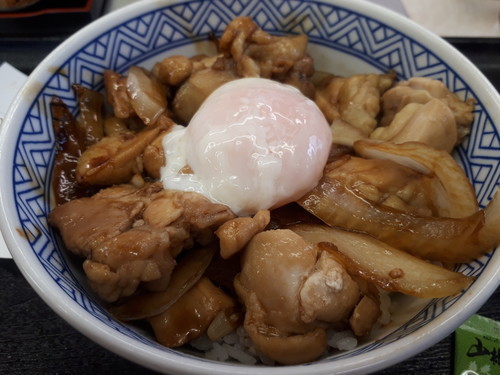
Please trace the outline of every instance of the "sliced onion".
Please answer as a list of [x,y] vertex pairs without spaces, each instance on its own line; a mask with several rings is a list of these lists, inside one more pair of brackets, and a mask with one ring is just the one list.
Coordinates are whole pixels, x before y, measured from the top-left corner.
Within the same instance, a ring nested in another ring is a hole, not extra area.
[[164,129],[158,126],[154,127],[149,127],[137,133],[129,131],[114,134],[105,137],[95,144],[86,149],[78,160],[76,168],[76,177],[79,183],[86,185],[97,185],[106,186],[112,184],[127,183],[135,173],[141,172],[140,156],[143,154],[144,150],[159,134]]
[[331,243],[335,246],[322,246],[335,256],[345,266],[349,273],[356,275],[374,284],[387,291],[393,291],[423,298],[437,298],[456,295],[469,286],[474,279],[457,272],[451,271],[413,256],[388,245],[370,236],[321,225],[298,224],[289,228],[311,243]]
[[147,125],[151,125],[155,123],[161,114],[165,111],[167,106],[166,89],[157,79],[148,75],[144,69],[134,66],[130,68],[126,85],[128,94],[131,100],[131,104],[134,110],[141,120]]
[[208,247],[192,250],[184,257],[174,269],[168,286],[166,290],[161,292],[155,292],[134,296],[128,299],[123,304],[111,307],[109,311],[117,318],[124,321],[136,320],[151,317],[160,314],[165,311],[171,306],[195,284],[202,276],[212,259],[216,251],[216,246],[210,246]]
[[99,93],[80,85],[74,84],[73,87],[77,94],[80,112],[81,126],[83,127],[83,131],[85,135],[85,146],[87,147],[98,142],[104,135],[102,110],[104,101],[104,97]]
[[317,186],[298,201],[301,206],[318,218],[329,225],[367,233],[392,246],[424,259],[454,263],[468,262],[481,256],[490,250],[500,242],[499,219],[495,212],[500,200],[498,191],[486,209],[464,218],[451,218],[419,216],[381,205],[375,204],[358,195],[343,181],[337,179],[327,171]]

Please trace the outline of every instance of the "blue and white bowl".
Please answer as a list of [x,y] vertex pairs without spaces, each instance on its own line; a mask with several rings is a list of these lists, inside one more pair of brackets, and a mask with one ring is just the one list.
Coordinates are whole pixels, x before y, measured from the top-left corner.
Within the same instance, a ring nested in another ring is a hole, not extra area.
[[310,51],[319,69],[343,75],[393,70],[403,79],[413,76],[425,76],[439,79],[463,99],[473,98],[476,102],[471,135],[454,153],[474,185],[480,205],[484,207],[492,196],[500,177],[500,96],[485,78],[467,59],[438,37],[399,15],[366,2],[343,0],[294,0],[157,1],[139,2],[99,19],[70,38],[45,59],[33,73],[12,106],[4,122],[0,142],[0,169],[3,175],[0,193],[0,222],[3,235],[16,263],[38,294],[61,316],[81,332],[108,349],[129,359],[157,371],[172,374],[317,374],[369,372],[394,364],[418,353],[451,333],[483,304],[499,285],[500,251],[493,252],[459,268],[464,274],[479,277],[463,294],[453,297],[429,300],[403,298],[389,325],[377,331],[372,340],[351,351],[338,354],[311,364],[283,367],[259,367],[215,362],[163,347],[145,333],[114,320],[87,288],[81,268],[68,258],[46,220],[52,205],[50,184],[54,159],[54,137],[50,116],[50,101],[53,96],[60,96],[75,115],[77,110],[76,99],[70,84],[77,83],[100,91],[103,87],[103,70],[107,68],[124,73],[133,65],[141,65],[148,68],[167,55],[178,54],[189,56],[202,52],[210,52],[212,47],[207,38],[212,32],[219,34],[234,17],[250,15],[262,28],[273,34],[307,33],[310,41]]

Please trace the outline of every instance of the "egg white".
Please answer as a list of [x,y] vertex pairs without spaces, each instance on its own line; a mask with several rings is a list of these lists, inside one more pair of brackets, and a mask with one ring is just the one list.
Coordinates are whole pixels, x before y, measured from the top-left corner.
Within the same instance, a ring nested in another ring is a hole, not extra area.
[[[216,90],[206,99],[187,127],[177,126],[163,138],[166,163],[161,172],[164,188],[199,192],[213,201],[227,205],[238,215],[251,215],[259,210],[277,207],[297,199],[317,184],[327,159],[331,141],[331,134],[327,121],[315,103],[304,96],[294,87],[262,78],[244,78],[227,83]],[[193,173],[186,173],[186,165],[188,170]]]

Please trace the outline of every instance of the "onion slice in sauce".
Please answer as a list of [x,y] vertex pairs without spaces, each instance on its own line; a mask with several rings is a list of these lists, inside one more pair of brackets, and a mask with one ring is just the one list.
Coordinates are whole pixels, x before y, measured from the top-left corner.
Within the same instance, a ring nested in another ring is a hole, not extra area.
[[80,122],[77,124],[82,127],[81,131],[85,134],[85,146],[86,148],[96,143],[104,137],[104,130],[103,125],[104,121],[102,112],[103,110],[104,97],[100,93],[87,88],[81,85],[75,84],[74,83],[73,88],[77,94],[78,101],[80,112]]
[[146,125],[150,125],[154,124],[160,116],[167,108],[166,89],[157,79],[151,76],[143,69],[136,66],[132,66],[129,71],[126,86],[128,94],[131,100],[131,104],[135,112],[144,123]]
[[[351,232],[322,225],[298,224],[289,228],[309,242],[323,244],[322,249],[329,251],[341,262],[350,274],[356,275],[374,284],[387,291],[398,292],[423,298],[437,298],[455,295],[459,293],[470,285],[474,278],[466,276],[460,273],[451,271],[413,256],[390,246],[366,234]],[[325,246],[324,242],[334,244],[334,246]]]
[[110,307],[109,311],[117,318],[121,320],[126,321],[142,319],[158,315],[165,311],[170,307],[195,284],[200,279],[210,263],[217,249],[215,245],[194,250],[190,250],[174,269],[169,283],[166,289],[161,292],[153,292],[139,295],[128,298],[123,304]]
[[76,170],[76,178],[78,182],[84,185],[93,185],[104,186],[129,182],[134,174],[141,172],[142,165],[140,157],[146,148],[160,133],[166,129],[166,125],[158,123],[158,125],[148,127],[136,133],[129,131],[119,133],[104,137],[100,141],[86,149],[77,161]]
[[447,195],[441,199],[437,198],[436,201],[440,216],[455,218],[471,216],[479,209],[474,189],[463,170],[448,152],[434,149],[419,142],[408,142],[401,144],[396,144],[389,142],[381,142],[365,140],[359,140],[354,143],[354,149],[358,155],[370,159],[382,159],[391,160],[425,174],[433,174],[438,178]]
[[331,168],[327,165],[324,175],[316,187],[298,201],[300,205],[312,214],[330,226],[340,227],[348,230],[364,232],[392,246],[418,257],[429,260],[453,263],[468,262],[481,256],[497,246],[500,241],[500,197],[498,190],[485,209],[463,218],[433,217],[421,216],[375,203],[357,194],[344,176],[336,174],[335,168]]

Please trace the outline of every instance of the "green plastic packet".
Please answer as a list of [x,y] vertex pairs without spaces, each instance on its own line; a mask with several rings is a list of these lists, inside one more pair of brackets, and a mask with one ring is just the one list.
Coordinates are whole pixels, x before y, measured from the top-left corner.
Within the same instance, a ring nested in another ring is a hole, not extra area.
[[455,352],[454,375],[491,375],[500,374],[500,322],[478,315],[474,315],[455,331]]

